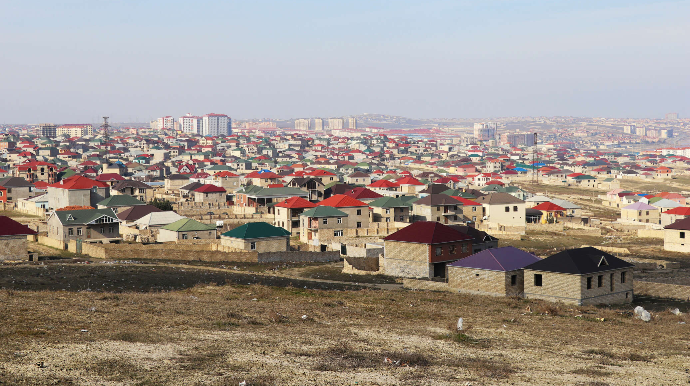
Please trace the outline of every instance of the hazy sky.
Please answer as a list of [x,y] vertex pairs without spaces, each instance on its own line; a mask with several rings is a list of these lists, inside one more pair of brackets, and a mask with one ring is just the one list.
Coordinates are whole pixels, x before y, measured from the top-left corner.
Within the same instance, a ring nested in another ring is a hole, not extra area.
[[146,121],[162,115],[225,113],[236,119],[268,117],[280,118],[380,113],[417,117],[492,117],[522,115],[556,115],[657,118],[668,112],[679,112],[683,118],[690,116],[690,1],[628,1],[394,0],[284,0],[206,1],[148,0],[126,1],[104,0],[0,1],[0,123],[93,122],[108,114],[112,121]]

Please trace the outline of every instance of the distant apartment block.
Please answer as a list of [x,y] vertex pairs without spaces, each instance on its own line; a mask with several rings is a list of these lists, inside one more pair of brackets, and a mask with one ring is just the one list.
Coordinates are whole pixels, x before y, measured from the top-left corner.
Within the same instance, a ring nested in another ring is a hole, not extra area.
[[232,134],[231,118],[223,114],[219,114],[212,113],[202,116],[202,128],[201,135],[210,136],[228,136]]
[[43,137],[53,138],[57,136],[57,127],[55,124],[49,123],[41,123],[43,124],[39,124],[39,134],[42,138]]
[[191,115],[189,112],[185,116],[178,118],[179,129],[186,133],[195,134],[201,134],[202,124],[202,120],[200,117]]
[[487,141],[496,139],[497,129],[497,123],[474,123],[474,137],[479,141]]
[[350,119],[349,117],[349,123],[348,127],[351,129],[355,129],[357,128],[357,124],[356,119],[355,117],[351,117]]
[[323,119],[319,118],[315,118],[314,121],[314,129],[317,131],[323,131],[324,127],[323,123]]
[[174,129],[174,118],[171,116],[164,116],[166,117],[161,117],[157,119],[157,127],[159,130],[166,129]]
[[310,119],[298,119],[296,120],[295,121],[295,130],[309,130],[311,126],[310,123]]
[[639,136],[646,136],[647,134],[647,132],[646,127],[642,126],[644,127],[636,127],[636,132],[635,134]]
[[665,120],[669,121],[670,120],[678,120],[679,118],[679,114],[677,113],[668,113],[666,114],[665,115]]
[[527,146],[527,147],[535,145],[535,137],[533,133],[526,133],[524,134],[520,133],[515,134],[501,134],[501,143],[504,144],[509,145],[513,147],[523,146]]
[[66,124],[60,126],[56,128],[56,135],[59,136],[65,135],[71,137],[78,137],[89,136],[93,135],[93,126],[89,124]]
[[342,130],[344,127],[344,119],[340,118],[329,118],[328,123],[329,121],[329,130]]
[[634,124],[630,124],[632,125],[624,125],[623,129],[625,134],[636,134],[636,125]]

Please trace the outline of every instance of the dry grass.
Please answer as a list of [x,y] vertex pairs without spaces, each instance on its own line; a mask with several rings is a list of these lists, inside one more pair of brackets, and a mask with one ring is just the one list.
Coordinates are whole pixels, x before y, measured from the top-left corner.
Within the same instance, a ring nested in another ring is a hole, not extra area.
[[[246,285],[250,274],[226,281],[209,271],[189,269],[181,270],[126,266],[112,267],[78,264],[52,267],[38,266],[0,267],[1,286],[14,284],[11,290],[0,291],[0,363],[0,384],[17,385],[236,385],[243,381],[257,385],[347,384],[378,385],[535,384],[586,384],[594,381],[617,385],[620,379],[653,379],[659,384],[685,384],[689,378],[679,366],[690,359],[687,349],[687,331],[679,326],[679,318],[667,312],[647,324],[630,317],[631,307],[617,308],[576,307],[512,298],[496,298],[436,292],[362,290],[336,285],[304,288],[305,282],[293,282],[294,286]],[[457,334],[448,327],[462,317],[469,328]],[[129,289],[101,290],[126,277]],[[174,287],[162,292],[160,286]]]

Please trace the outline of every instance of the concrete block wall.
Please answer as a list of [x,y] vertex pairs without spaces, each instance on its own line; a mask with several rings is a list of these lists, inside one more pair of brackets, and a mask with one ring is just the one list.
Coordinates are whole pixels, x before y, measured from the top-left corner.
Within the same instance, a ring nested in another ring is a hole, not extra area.
[[[465,292],[486,295],[513,296],[521,296],[524,291],[524,274],[522,270],[506,272],[485,270],[460,267],[454,267],[448,266],[448,286]],[[511,276],[516,275],[516,285],[511,285]]]
[[634,281],[635,294],[664,298],[675,299],[690,301],[690,286],[668,284],[643,281]]
[[0,236],[0,261],[11,260],[28,260],[27,243],[27,236]]
[[[577,275],[528,270],[524,271],[524,290],[526,298],[533,298],[579,305],[612,304],[619,303],[630,303],[633,299],[633,273],[631,268],[624,270],[616,270],[594,273],[586,275]],[[542,286],[535,286],[534,277],[537,273],[542,275]],[[592,277],[592,288],[587,290],[587,277]],[[626,271],[626,280],[624,284],[620,282],[622,271]],[[598,275],[602,275],[602,287],[598,286]],[[614,288],[611,292],[611,275],[613,274]]]

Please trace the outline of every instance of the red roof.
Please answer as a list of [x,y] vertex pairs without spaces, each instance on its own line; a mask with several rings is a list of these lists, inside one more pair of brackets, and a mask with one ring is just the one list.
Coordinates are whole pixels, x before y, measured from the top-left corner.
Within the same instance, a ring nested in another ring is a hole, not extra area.
[[344,194],[356,199],[374,199],[379,198],[384,196],[375,192],[369,189],[362,187],[357,187],[353,189],[345,192]]
[[543,211],[564,211],[566,210],[562,207],[553,203],[549,202],[544,202],[532,208],[533,209]]
[[278,207],[294,209],[309,208],[313,208],[317,206],[317,205],[304,199],[300,197],[291,197],[275,205],[275,207]]
[[109,186],[104,182],[92,180],[88,178],[83,176],[76,175],[71,177],[54,184],[48,185],[50,187],[72,190],[81,190],[90,189],[94,187],[101,188],[106,188]]
[[340,207],[356,207],[369,206],[363,202],[349,196],[341,194],[338,195],[335,195],[318,203],[319,206],[328,206],[337,208]]
[[380,188],[394,188],[400,186],[396,183],[392,182],[388,180],[381,179],[374,182],[368,185],[369,187]]
[[0,216],[0,236],[8,236],[36,234],[37,232],[31,229],[27,226],[20,223],[6,216]]
[[214,174],[214,176],[221,177],[238,177],[238,175],[233,173],[229,171],[222,171]]
[[471,237],[443,224],[436,222],[420,222],[411,223],[412,224],[384,238],[385,241],[396,241],[427,244],[437,244],[458,241],[471,240]]
[[210,184],[205,184],[200,187],[194,190],[195,192],[206,193],[212,193],[221,192],[225,193],[227,191],[224,188]]
[[265,172],[261,173],[257,171],[253,171],[255,172],[250,173],[245,176],[245,178],[253,178],[274,179],[278,179],[282,177],[273,172]]
[[424,185],[424,184],[420,182],[420,181],[413,177],[407,176],[409,177],[403,177],[395,182],[399,185]]
[[664,212],[664,213],[673,215],[677,215],[690,216],[690,207],[677,207]]
[[482,204],[476,202],[462,197],[456,196],[450,196],[453,198],[459,201],[465,206],[481,206]]

